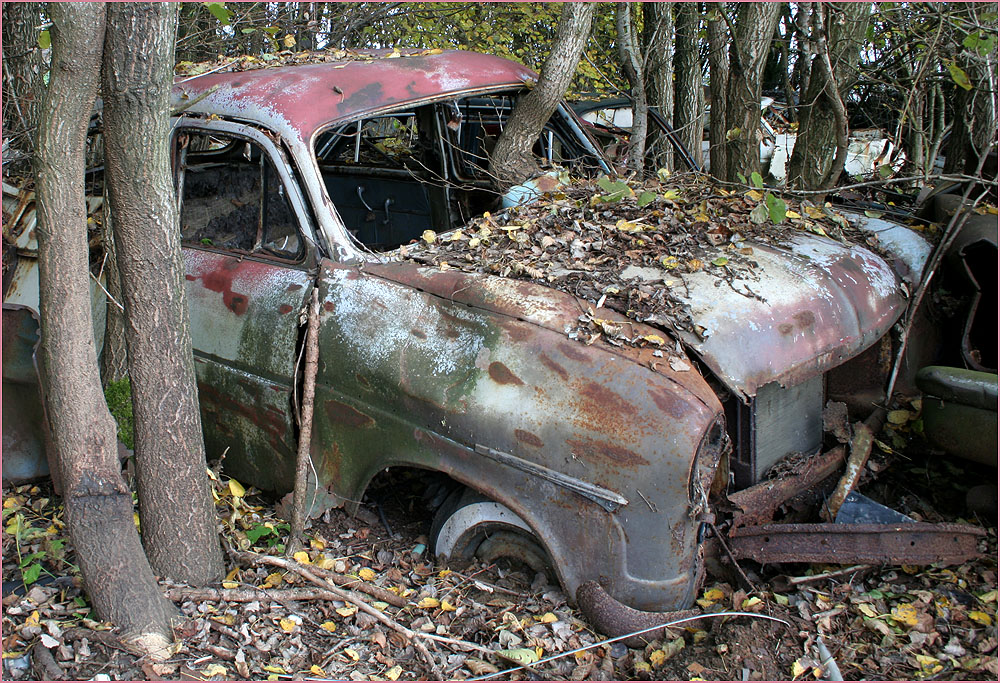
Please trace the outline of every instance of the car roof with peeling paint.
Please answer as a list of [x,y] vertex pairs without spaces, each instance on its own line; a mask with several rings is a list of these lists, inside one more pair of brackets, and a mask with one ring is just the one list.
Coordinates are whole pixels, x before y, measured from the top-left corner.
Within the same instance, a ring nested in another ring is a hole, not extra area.
[[414,50],[406,51],[368,50],[333,53],[344,58],[318,63],[307,63],[230,72],[211,73],[176,82],[172,94],[173,105],[188,112],[217,115],[262,124],[291,137],[306,141],[318,130],[331,123],[351,120],[392,106],[423,102],[450,95],[521,87],[527,80],[538,78],[535,72],[513,61],[490,55],[457,50]]

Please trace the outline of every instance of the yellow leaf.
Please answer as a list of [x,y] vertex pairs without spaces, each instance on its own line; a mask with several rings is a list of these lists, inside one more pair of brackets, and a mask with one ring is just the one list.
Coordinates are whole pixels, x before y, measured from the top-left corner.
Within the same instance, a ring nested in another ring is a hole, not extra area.
[[800,660],[795,660],[792,665],[791,671],[793,680],[797,678],[803,674],[807,671],[806,667],[801,664]]
[[892,424],[899,425],[905,424],[912,414],[909,410],[893,410],[888,412],[887,417],[888,422]]
[[19,500],[15,497],[11,497],[4,500],[2,505],[3,509],[8,509],[12,507],[18,506],[20,504]]
[[644,340],[654,344],[662,346],[667,341],[662,337],[655,334],[650,334],[643,337]]
[[311,562],[308,553],[305,551],[299,551],[293,554],[293,559],[300,563],[305,564],[311,564]]
[[322,569],[333,569],[335,565],[335,561],[331,558],[326,557],[321,554],[315,559],[314,565]]
[[452,570],[448,569],[444,569],[439,572],[438,577],[440,578],[444,578],[451,574]]
[[695,222],[709,222],[711,219],[706,213],[700,213],[695,216]]
[[450,603],[446,600],[441,600],[441,611],[447,612],[456,611],[456,608]]
[[138,512],[134,512],[133,514],[133,518],[134,524],[138,530],[141,528],[140,519]]
[[824,212],[820,209],[810,206],[804,206],[804,210],[808,216],[815,219],[819,219],[825,216]]
[[227,669],[223,666],[217,663],[213,663],[199,672],[208,679],[214,676],[223,676],[227,674]]
[[28,617],[25,621],[24,625],[31,627],[39,625],[39,612],[35,609]]
[[441,54],[443,53],[443,49],[437,48],[434,49],[426,50],[425,54],[430,55],[436,55]]
[[287,48],[292,48],[296,43],[295,39],[291,34],[287,34],[283,40],[283,45]]
[[799,219],[803,217],[798,213],[794,211],[790,210],[786,210],[786,218],[793,219]]
[[640,660],[634,663],[634,668],[637,673],[642,672],[647,674],[651,672],[651,668],[649,663]]
[[992,602],[996,602],[998,595],[997,590],[992,590],[979,596],[979,600],[985,603]]
[[934,657],[922,654],[913,655],[922,669],[933,669],[937,667],[943,668],[939,661]]
[[673,256],[666,256],[661,261],[661,265],[666,269],[670,269],[675,268],[678,264],[678,259]]
[[416,606],[423,609],[433,609],[439,607],[440,603],[437,599],[430,597],[424,597]]
[[225,578],[226,581],[231,581],[238,578],[240,573],[240,567],[236,566],[228,573]]
[[705,591],[702,598],[711,602],[717,602],[721,600],[725,597],[723,591],[717,588],[712,588]]
[[236,621],[235,615],[231,614],[226,614],[222,615],[209,617],[215,622],[224,624],[230,626],[234,625]]
[[508,650],[500,650],[496,652],[498,656],[524,666],[531,665],[540,658],[536,650],[525,648]]
[[310,668],[310,672],[314,674],[315,676],[326,677],[326,673],[320,666],[316,665],[312,665]]
[[287,673],[286,670],[279,666],[269,665],[265,665],[261,667],[264,671],[276,674],[283,674]]
[[756,190],[751,190],[743,194],[745,196],[753,201],[759,202],[763,199],[763,195],[760,191]]
[[388,602],[380,601],[372,602],[372,606],[381,611],[385,611],[389,606]]
[[335,632],[337,627],[336,623],[329,621],[327,621],[320,624],[320,628],[331,633]]
[[311,538],[310,541],[310,547],[317,550],[321,550],[325,549],[326,545],[325,541],[321,538]]
[[554,623],[559,620],[557,616],[551,612],[548,612],[536,618],[540,623]]
[[422,234],[422,239],[428,244],[432,244],[436,239],[436,233],[431,230],[425,230]]
[[295,621],[285,618],[279,620],[279,625],[282,631],[286,633],[290,633],[295,630],[297,625]]
[[990,616],[984,612],[978,611],[970,611],[967,615],[971,620],[984,626],[989,626],[992,624],[992,620]]
[[398,665],[392,666],[392,668],[385,672],[385,676],[392,681],[396,681],[402,673],[402,667]]
[[456,230],[451,236],[449,241],[456,241],[461,240],[464,236],[461,230]]
[[267,678],[268,681],[275,681],[279,680],[279,676],[276,674],[269,674]]
[[360,659],[360,655],[353,649],[349,648],[345,648],[343,652],[345,655],[355,662],[358,662]]
[[358,574],[361,579],[368,582],[374,581],[377,575],[372,569],[365,567],[360,570]]
[[756,605],[761,603],[761,599],[755,596],[744,600],[740,608],[745,610],[750,608]]
[[471,248],[475,248],[479,246],[481,242],[481,239],[477,237],[469,239],[469,247]]
[[241,498],[245,496],[245,489],[238,481],[234,479],[230,479],[228,483],[228,487],[230,491],[233,496]]
[[862,603],[857,606],[859,611],[867,617],[872,618],[876,618],[878,615],[877,611],[868,603]]
[[918,616],[917,611],[914,605],[910,603],[902,603],[892,608],[891,613],[891,617],[897,622],[910,627],[915,626],[918,622]]
[[343,607],[342,607],[335,610],[339,615],[346,618],[351,616],[357,612],[358,608],[353,605],[348,605]]
[[688,268],[692,271],[696,271],[701,269],[704,264],[701,260],[697,259],[692,259],[687,262]]
[[263,587],[268,588],[275,587],[281,584],[283,580],[282,576],[279,572],[275,572],[270,574],[266,577],[264,582]]
[[650,653],[649,657],[650,663],[653,668],[660,668],[667,658],[665,653],[662,649],[658,649]]

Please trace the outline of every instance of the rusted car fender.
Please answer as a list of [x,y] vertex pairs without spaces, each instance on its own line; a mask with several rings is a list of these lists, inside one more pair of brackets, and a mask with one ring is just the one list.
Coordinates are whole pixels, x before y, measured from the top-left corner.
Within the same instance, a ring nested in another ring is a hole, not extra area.
[[[508,506],[529,525],[556,563],[559,577],[570,596],[586,579],[599,579],[613,597],[637,609],[670,609],[688,606],[700,578],[699,533],[705,497],[725,440],[721,403],[697,371],[676,372],[650,349],[616,348],[600,342],[590,346],[568,339],[565,330],[581,315],[581,303],[574,297],[537,285],[500,278],[420,267],[410,263],[352,266],[322,262],[319,280],[323,307],[312,454],[321,482],[344,501],[358,501],[371,478],[385,468],[403,464],[440,471]],[[636,324],[636,333],[654,332]]]

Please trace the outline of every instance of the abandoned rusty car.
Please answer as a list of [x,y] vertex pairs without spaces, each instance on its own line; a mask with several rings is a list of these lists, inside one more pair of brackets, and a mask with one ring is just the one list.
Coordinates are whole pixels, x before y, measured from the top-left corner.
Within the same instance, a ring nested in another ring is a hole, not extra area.
[[[307,64],[203,75],[178,82],[173,91],[178,107],[173,143],[192,332],[205,438],[210,457],[226,451],[226,470],[239,480],[280,494],[292,486],[297,434],[293,405],[302,335],[299,317],[314,287],[321,301],[320,350],[311,456],[324,506],[357,505],[374,476],[387,468],[410,467],[442,473],[459,486],[438,509],[431,540],[438,555],[518,556],[528,562],[550,564],[570,598],[585,594],[591,611],[621,615],[685,608],[693,601],[703,571],[705,538],[712,531],[709,491],[753,488],[773,464],[793,452],[836,464],[823,451],[823,409],[832,395],[869,401],[883,386],[878,359],[907,300],[904,283],[918,277],[930,247],[908,229],[882,221],[863,221],[895,257],[888,260],[863,247],[800,231],[786,247],[754,243],[759,275],[750,298],[699,273],[683,275],[686,300],[698,332],[669,330],[681,362],[664,363],[654,348],[574,340],[567,332],[592,304],[542,284],[424,265],[407,257],[405,246],[429,230],[443,234],[502,202],[491,189],[486,156],[516,98],[536,74],[505,59],[458,51],[428,51],[398,56],[352,54]],[[578,173],[611,174],[610,166],[566,105],[556,111],[535,146],[542,165],[567,167]],[[956,533],[955,543],[938,554],[968,552],[968,538]],[[31,262],[33,243],[26,232],[18,249],[22,262]],[[638,335],[665,334],[652,323],[633,323]],[[841,524],[850,543],[864,530]]]

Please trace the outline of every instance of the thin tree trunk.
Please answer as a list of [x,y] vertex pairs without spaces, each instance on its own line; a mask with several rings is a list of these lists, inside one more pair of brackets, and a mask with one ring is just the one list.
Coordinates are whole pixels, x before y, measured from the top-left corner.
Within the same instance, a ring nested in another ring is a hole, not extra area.
[[102,238],[106,255],[104,270],[106,281],[107,298],[103,347],[100,356],[101,379],[104,387],[121,380],[127,375],[127,354],[125,338],[125,326],[122,289],[118,268],[117,252],[114,246],[113,228],[106,183],[102,211]]
[[752,172],[760,172],[760,120],[761,78],[781,10],[781,3],[743,3],[738,6],[735,31],[730,47],[730,62],[727,89],[726,115],[727,163],[725,170],[712,166],[712,174],[734,183],[740,175],[749,178]]
[[[643,44],[645,57],[644,61],[647,104],[669,122],[674,118],[673,73],[673,45],[674,25],[671,3],[650,2],[641,4],[643,15]],[[653,169],[664,168],[671,170],[675,167],[673,151],[669,140],[654,127],[647,130],[647,156]]]
[[870,5],[863,3],[815,3],[811,13],[813,27],[808,40],[815,48],[808,91],[798,110],[800,125],[796,143],[788,164],[788,186],[801,189],[822,189],[832,187],[842,171],[846,160],[848,136],[846,111],[842,98],[854,81],[870,13]]
[[622,2],[616,6],[616,30],[620,59],[625,76],[630,85],[633,113],[633,122],[629,140],[627,156],[627,166],[630,171],[641,174],[644,166],[645,156],[646,135],[648,124],[648,110],[644,80],[643,59],[639,50],[637,37],[632,15],[632,3]]
[[2,8],[2,24],[4,97],[3,108],[3,137],[10,146],[4,153],[4,175],[30,174],[31,168],[31,157],[35,148],[36,130],[39,118],[39,108],[44,89],[42,78],[43,66],[41,51],[37,46],[40,4],[22,2],[4,2]]
[[713,173],[722,174],[727,167],[726,140],[726,126],[725,113],[727,108],[726,89],[729,77],[728,36],[727,27],[722,15],[726,10],[726,2],[720,2],[712,5],[706,16],[707,32],[709,44],[709,61],[711,110],[709,139],[710,149],[710,166]]
[[[161,575],[200,586],[221,576],[223,567],[206,464],[194,372],[178,218],[169,162],[169,94],[172,81],[173,45],[178,6],[170,3],[109,3],[103,74],[106,171],[124,299],[129,369],[132,391],[136,454],[136,475],[143,544],[153,567]],[[141,54],[130,42],[141,35],[144,39]]]
[[698,35],[701,19],[701,15],[696,4],[690,3],[678,3],[676,10],[676,55],[674,127],[682,141],[700,165],[702,161],[701,141],[703,136],[702,125],[702,76],[701,63],[698,47]]
[[530,92],[520,99],[501,133],[490,159],[490,172],[497,187],[504,190],[536,174],[539,169],[533,157],[532,148],[545,123],[554,112],[570,83],[581,53],[589,36],[594,3],[563,3],[557,36],[542,68],[538,81]]
[[92,325],[84,189],[84,150],[90,113],[96,96],[105,23],[103,3],[51,3],[50,7],[53,59],[49,84],[41,112],[36,170],[38,196],[40,309],[42,335],[41,356],[47,413],[62,480],[69,532],[85,585],[98,615],[120,627],[128,640],[144,651],[159,651],[169,643],[169,619],[172,609],[160,592],[143,553],[133,519],[132,496],[122,477],[117,452],[114,422],[106,407],[101,387]]

